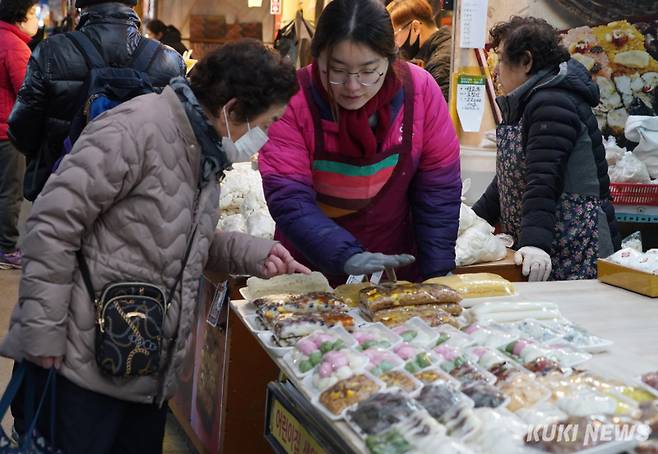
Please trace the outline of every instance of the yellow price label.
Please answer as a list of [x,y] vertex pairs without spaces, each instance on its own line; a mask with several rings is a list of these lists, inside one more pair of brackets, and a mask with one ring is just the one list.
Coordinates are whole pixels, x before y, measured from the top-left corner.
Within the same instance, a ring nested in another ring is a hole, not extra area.
[[270,432],[279,443],[285,450],[288,454],[327,454],[320,447],[316,441],[293,415],[276,399],[272,399],[271,404],[269,426]]

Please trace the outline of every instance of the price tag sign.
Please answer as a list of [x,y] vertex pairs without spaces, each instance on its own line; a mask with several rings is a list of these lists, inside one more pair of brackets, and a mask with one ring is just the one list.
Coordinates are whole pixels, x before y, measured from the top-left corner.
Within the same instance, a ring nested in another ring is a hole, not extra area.
[[282,11],[282,0],[270,0],[270,14],[273,15],[280,15]]
[[347,280],[346,283],[347,284],[354,284],[363,282],[365,275],[350,275]]
[[481,124],[485,108],[486,90],[486,77],[479,75],[459,75],[457,82],[457,111],[462,128],[466,132],[477,132],[481,129]]
[[460,48],[484,48],[485,44],[486,30],[486,24],[488,12],[488,0],[462,0],[460,12]]
[[370,281],[371,283],[376,285],[380,283],[382,278],[384,274],[384,271],[379,271],[371,275]]
[[214,295],[213,302],[208,315],[207,319],[207,323],[213,327],[217,327],[219,322],[220,316],[225,303],[228,301],[227,292],[228,294],[228,282],[224,281],[218,285]]

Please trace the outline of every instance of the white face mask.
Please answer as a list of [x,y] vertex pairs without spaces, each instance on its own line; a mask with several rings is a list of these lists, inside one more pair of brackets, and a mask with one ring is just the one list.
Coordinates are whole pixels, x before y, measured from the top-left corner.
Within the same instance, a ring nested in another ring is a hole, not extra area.
[[251,128],[248,121],[248,132],[241,137],[237,142],[233,142],[231,136],[227,113],[224,107],[223,112],[225,120],[228,136],[222,138],[222,145],[227,158],[231,163],[248,162],[252,156],[258,152],[268,141],[268,135],[259,127]]

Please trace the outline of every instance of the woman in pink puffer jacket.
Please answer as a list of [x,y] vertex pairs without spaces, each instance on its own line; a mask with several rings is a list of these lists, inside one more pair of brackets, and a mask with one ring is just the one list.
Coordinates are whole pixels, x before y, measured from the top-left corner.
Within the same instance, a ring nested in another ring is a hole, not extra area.
[[[277,236],[300,259],[332,276],[335,282],[343,280],[346,274],[364,274],[388,267],[403,267],[398,276],[411,280],[447,274],[454,268],[454,248],[457,235],[461,192],[459,143],[441,90],[428,72],[398,60],[390,18],[384,7],[375,0],[335,0],[325,10],[319,20],[312,46],[314,62],[297,73],[302,90],[291,101],[282,119],[271,126],[269,133],[270,140],[260,154],[260,165],[268,206],[277,224]],[[408,255],[418,256],[418,263],[408,266],[414,259]]]

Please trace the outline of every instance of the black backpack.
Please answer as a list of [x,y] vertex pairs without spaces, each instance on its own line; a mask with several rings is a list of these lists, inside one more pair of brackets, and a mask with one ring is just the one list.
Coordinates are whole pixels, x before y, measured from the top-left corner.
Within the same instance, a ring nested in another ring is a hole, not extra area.
[[157,42],[143,37],[134,53],[131,65],[127,67],[112,67],[104,59],[94,43],[82,32],[76,31],[65,35],[81,52],[90,70],[83,89],[84,100],[78,112],[73,118],[68,136],[64,142],[61,155],[53,167],[52,171],[56,170],[64,156],[69,153],[87,124],[103,113],[135,97],[157,91],[151,84],[150,76],[146,73],[163,47]]

